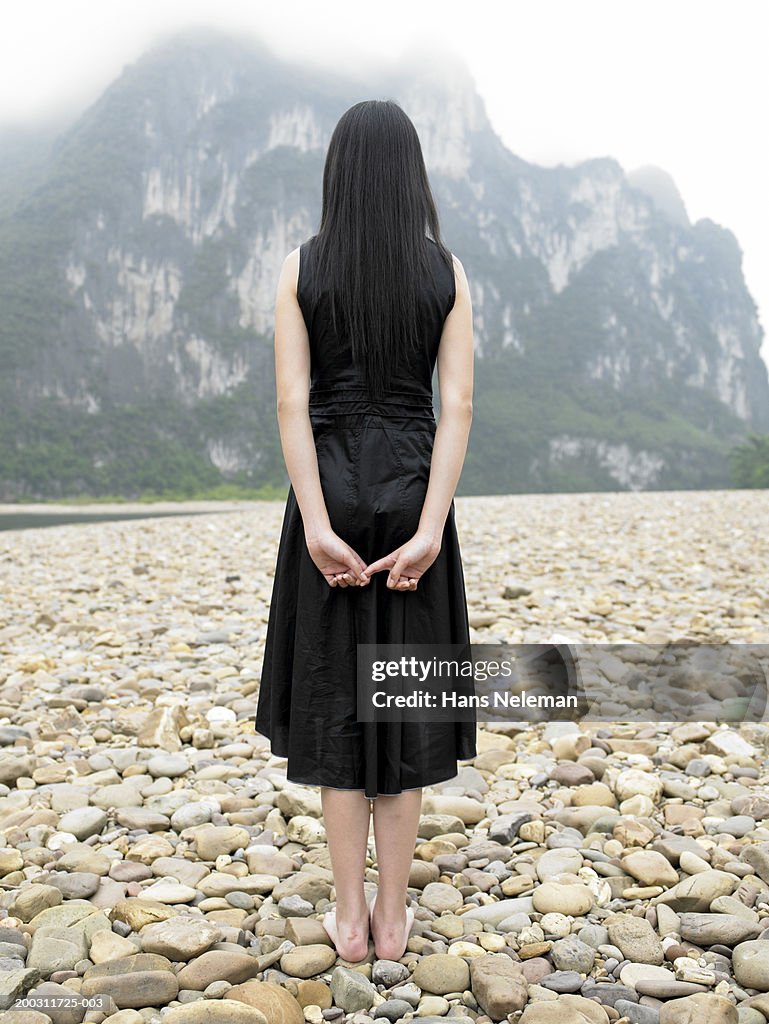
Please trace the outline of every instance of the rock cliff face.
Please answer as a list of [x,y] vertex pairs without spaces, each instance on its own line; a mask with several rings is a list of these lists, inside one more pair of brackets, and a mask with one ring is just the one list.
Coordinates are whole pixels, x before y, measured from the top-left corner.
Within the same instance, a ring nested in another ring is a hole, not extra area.
[[0,496],[6,500],[85,492],[134,495],[145,489],[192,489],[225,480],[253,484],[286,482],[274,418],[272,322],[277,275],[285,255],[318,228],[324,151],[340,113],[363,96],[393,97],[409,112],[420,134],[448,245],[462,258],[472,287],[478,360],[474,427],[459,493],[728,485],[725,452],[749,430],[769,429],[769,390],[756,308],[743,280],[740,249],[732,233],[706,219],[691,225],[673,182],[655,167],[628,173],[611,157],[545,169],[516,158],[494,133],[467,69],[453,61],[428,63],[415,53],[364,85],[332,74],[287,64],[256,44],[193,30],[170,38],[130,65],[87,110],[32,157],[8,162],[0,188]]

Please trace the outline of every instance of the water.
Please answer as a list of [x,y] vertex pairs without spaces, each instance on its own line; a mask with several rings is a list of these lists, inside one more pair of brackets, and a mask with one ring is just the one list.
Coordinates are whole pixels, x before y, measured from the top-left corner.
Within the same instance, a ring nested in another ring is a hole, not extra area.
[[214,512],[237,511],[231,507],[172,511],[154,511],[149,508],[145,511],[128,512],[124,511],[71,511],[31,512],[27,511],[13,512],[0,512],[0,531],[15,530],[72,524],[81,524],[132,519],[156,518],[173,516],[210,514]]

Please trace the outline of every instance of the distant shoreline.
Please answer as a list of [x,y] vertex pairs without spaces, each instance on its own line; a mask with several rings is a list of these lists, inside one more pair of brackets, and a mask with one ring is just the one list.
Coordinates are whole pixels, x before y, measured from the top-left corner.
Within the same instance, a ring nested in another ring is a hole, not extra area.
[[[110,515],[153,515],[216,512],[227,510],[243,510],[286,500],[286,492],[275,497],[187,499],[172,500],[166,499],[114,501],[63,501],[56,502],[0,503],[0,519],[12,516],[43,516],[64,515],[76,517],[99,514]],[[510,495],[455,495],[458,501],[475,498],[502,500],[511,497],[521,500],[533,499],[556,500],[560,498],[571,499],[579,497],[601,500],[624,500],[635,495],[665,494],[670,498],[690,500],[702,495],[726,495],[737,491],[769,494],[769,488],[761,488],[657,489],[625,490],[520,492]]]
[[161,501],[149,502],[59,503],[0,504],[0,532],[94,523],[234,512],[255,508],[271,501],[264,499],[221,500]]
[[143,512],[177,512],[182,508],[187,511],[220,511],[225,508],[240,509],[259,504],[268,499],[208,499],[202,500],[101,502],[60,502],[0,503],[0,516],[12,515],[57,514],[92,514],[98,512],[108,513]]

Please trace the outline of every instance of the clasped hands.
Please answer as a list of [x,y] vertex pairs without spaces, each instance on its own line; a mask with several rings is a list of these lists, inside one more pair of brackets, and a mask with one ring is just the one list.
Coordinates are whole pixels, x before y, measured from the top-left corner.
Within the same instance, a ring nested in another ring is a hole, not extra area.
[[332,530],[327,531],[306,541],[311,558],[330,586],[368,586],[373,574],[389,569],[387,584],[388,589],[403,591],[415,591],[421,577],[435,560],[441,549],[441,543],[417,531],[412,538],[388,554],[367,565],[360,557],[355,550]]

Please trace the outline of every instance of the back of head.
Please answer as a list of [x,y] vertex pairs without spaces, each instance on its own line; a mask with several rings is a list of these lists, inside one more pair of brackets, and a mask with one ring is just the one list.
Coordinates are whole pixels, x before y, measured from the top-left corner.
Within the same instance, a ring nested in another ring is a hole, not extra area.
[[356,103],[343,114],[332,133],[324,167],[321,223],[316,237],[318,271],[314,286],[328,294],[336,332],[349,338],[354,362],[373,395],[381,395],[409,350],[421,344],[418,327],[420,283],[434,278],[433,265],[428,247],[434,243],[453,275],[452,256],[441,239],[438,215],[416,129],[402,108],[394,100],[369,100]]

